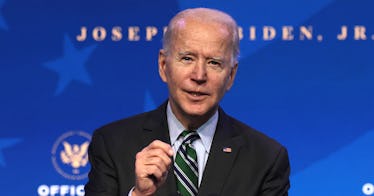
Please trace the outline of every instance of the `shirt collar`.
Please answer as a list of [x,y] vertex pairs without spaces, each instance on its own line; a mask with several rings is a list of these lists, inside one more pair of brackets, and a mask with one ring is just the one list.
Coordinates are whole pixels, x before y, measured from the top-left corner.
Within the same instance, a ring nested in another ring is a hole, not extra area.
[[[216,111],[212,117],[195,131],[198,133],[206,152],[209,152],[212,142],[213,138],[216,128],[218,120],[218,111]],[[170,102],[168,102],[167,107],[167,118],[169,130],[171,145],[175,145],[174,144],[178,138],[179,135],[186,129],[176,117],[172,111],[171,109]]]

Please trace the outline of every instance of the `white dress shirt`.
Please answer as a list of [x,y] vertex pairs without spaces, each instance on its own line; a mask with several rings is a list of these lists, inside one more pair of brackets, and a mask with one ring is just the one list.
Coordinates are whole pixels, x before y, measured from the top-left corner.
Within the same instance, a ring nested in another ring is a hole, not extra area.
[[[201,182],[205,166],[208,159],[209,154],[213,138],[216,128],[218,120],[218,111],[216,111],[214,115],[206,122],[196,130],[195,130],[198,134],[200,138],[194,141],[192,144],[195,149],[197,154],[198,168],[199,172],[198,181],[199,187]],[[183,143],[183,138],[177,138],[186,129],[180,122],[173,113],[170,106],[170,103],[168,103],[167,108],[167,118],[169,130],[171,144],[174,152],[174,160],[179,147]]]

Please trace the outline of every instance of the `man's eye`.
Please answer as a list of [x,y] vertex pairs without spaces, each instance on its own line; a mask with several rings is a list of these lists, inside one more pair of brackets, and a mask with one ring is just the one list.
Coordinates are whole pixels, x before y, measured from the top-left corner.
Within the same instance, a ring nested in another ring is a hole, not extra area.
[[190,57],[182,57],[182,60],[185,61],[192,61],[192,58]]
[[209,64],[213,66],[219,66],[222,64],[220,62],[214,61],[209,61]]

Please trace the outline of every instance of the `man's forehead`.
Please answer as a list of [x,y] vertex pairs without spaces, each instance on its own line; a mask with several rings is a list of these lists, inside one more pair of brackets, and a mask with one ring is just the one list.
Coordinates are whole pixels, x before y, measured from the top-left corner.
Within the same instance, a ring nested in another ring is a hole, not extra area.
[[174,40],[172,41],[175,41],[179,39],[186,40],[190,40],[202,38],[206,38],[207,41],[211,38],[215,38],[217,39],[213,41],[222,42],[231,41],[231,33],[229,29],[225,26],[221,24],[217,23],[208,23],[201,21],[181,21],[181,23],[174,29],[173,34]]
[[206,20],[199,18],[192,17],[188,17],[186,18],[182,18],[175,22],[174,30],[179,30],[187,28],[193,26],[197,26],[206,27],[208,26],[225,29],[228,30],[228,28],[226,24],[222,22],[216,21],[212,21]]

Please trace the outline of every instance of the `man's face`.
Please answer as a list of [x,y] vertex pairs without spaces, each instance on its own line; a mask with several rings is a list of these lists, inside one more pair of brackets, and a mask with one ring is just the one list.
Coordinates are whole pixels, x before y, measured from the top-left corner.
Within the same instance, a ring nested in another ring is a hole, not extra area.
[[226,91],[230,89],[233,83],[237,68],[236,62],[233,57],[232,37],[223,26],[216,24],[199,23],[199,22],[188,20],[180,23],[176,31],[172,37],[172,41],[168,51],[161,50],[159,56],[159,72],[163,81],[167,83],[169,90],[169,99],[173,112],[179,120],[187,118],[202,117],[208,118],[215,112],[218,107],[219,102],[224,95]]

